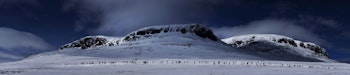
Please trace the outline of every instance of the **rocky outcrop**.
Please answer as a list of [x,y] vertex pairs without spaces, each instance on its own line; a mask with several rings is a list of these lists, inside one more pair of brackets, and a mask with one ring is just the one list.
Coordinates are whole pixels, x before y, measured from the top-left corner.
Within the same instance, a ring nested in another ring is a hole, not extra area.
[[195,34],[195,35],[203,38],[207,38],[214,41],[218,41],[217,37],[216,37],[210,29],[203,26],[204,25],[194,24],[189,24],[187,25],[173,25],[159,26],[147,27],[136,31],[127,35],[123,40],[128,41],[134,41],[138,39],[139,38],[144,37],[146,38],[150,36],[148,35],[158,34],[163,33],[164,34],[172,32],[176,32],[184,34]]
[[[265,52],[271,50],[276,50],[285,52],[289,52],[294,54],[303,56],[307,57],[318,58],[329,58],[328,54],[327,54],[325,49],[313,43],[308,42],[304,42],[292,39],[292,38],[284,36],[271,34],[249,34],[247,35],[243,35],[231,37],[232,38],[223,39],[224,42],[237,48],[243,48],[247,50],[252,49],[252,50]],[[255,48],[250,48],[253,47]]]
[[202,38],[206,38],[211,40],[214,41],[218,41],[218,39],[213,33],[210,29],[202,25],[196,24],[186,24],[182,25],[172,25],[156,26],[148,27],[140,29],[129,34],[120,39],[107,39],[112,37],[100,36],[89,36],[82,38],[79,40],[67,44],[60,47],[60,49],[71,48],[87,49],[89,48],[101,46],[114,46],[119,44],[122,42],[128,42],[135,41],[141,38],[150,38],[152,34],[153,35],[161,34],[174,33],[189,34],[193,34],[194,36],[198,36]]
[[88,37],[81,38],[81,39],[68,44],[64,45],[61,47],[60,48],[60,49],[71,48],[76,48],[85,49],[96,46],[101,46],[107,44],[107,42],[108,42],[106,38],[99,36],[86,36]]

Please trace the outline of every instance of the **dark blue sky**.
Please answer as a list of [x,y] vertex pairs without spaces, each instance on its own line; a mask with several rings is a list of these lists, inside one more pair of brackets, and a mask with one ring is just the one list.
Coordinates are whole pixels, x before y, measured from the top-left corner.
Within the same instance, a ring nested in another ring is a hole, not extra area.
[[[327,0],[180,0],[176,1],[166,0],[151,0],[147,2],[143,0],[133,0],[129,1],[117,0],[60,0],[0,0],[0,26],[13,29],[32,33],[42,38],[51,44],[56,47],[88,35],[99,35],[120,36],[124,35],[133,30],[144,27],[153,25],[172,24],[195,23],[204,24],[215,29],[225,28],[225,27],[234,29],[238,28],[255,29],[254,26],[261,25],[255,23],[265,23],[266,20],[280,21],[294,24],[292,25],[286,25],[297,28],[296,31],[303,30],[308,32],[298,34],[290,33],[292,32],[279,33],[297,39],[315,42],[314,38],[325,41],[321,45],[327,49],[332,58],[350,58],[350,52],[349,48],[350,42],[350,20],[350,8],[349,1]],[[231,35],[224,35],[221,37],[236,35],[235,33]],[[246,33],[243,29],[241,33]],[[275,33],[273,32],[264,32],[267,33]],[[253,27],[249,28],[250,24]],[[289,30],[294,30],[292,29],[285,28]],[[275,31],[276,33],[282,31]]]

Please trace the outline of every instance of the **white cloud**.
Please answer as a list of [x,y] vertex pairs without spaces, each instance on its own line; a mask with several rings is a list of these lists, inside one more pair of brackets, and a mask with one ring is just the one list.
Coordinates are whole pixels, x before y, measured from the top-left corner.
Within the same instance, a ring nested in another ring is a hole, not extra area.
[[[146,0],[148,1],[140,0],[74,0],[68,2],[66,6],[65,10],[69,9],[69,7],[77,7],[81,10],[77,12],[79,12],[83,21],[91,21],[93,17],[87,17],[87,15],[91,15],[91,11],[98,14],[94,14],[101,24],[98,26],[94,32],[103,33],[101,34],[108,33],[121,36],[138,29],[144,27],[154,25],[174,24],[197,23],[202,24],[206,24],[213,21],[213,16],[217,15],[217,11],[215,11],[215,6],[220,6],[220,4],[225,4],[235,6],[249,5],[249,1],[248,3],[241,0],[181,0]],[[294,23],[290,21],[274,20],[265,20],[261,21],[256,21],[249,24],[233,27],[227,27],[215,28],[215,32],[222,37],[228,37],[236,35],[246,34],[251,33],[271,33],[284,35],[289,36],[294,38],[317,43],[325,43],[326,41],[322,39],[315,34],[312,29],[303,27]],[[319,22],[322,24],[332,27],[337,27],[337,22],[331,20],[319,18],[315,18],[311,17],[310,20]],[[83,24],[79,24],[78,29],[84,28]]]
[[[146,0],[148,1],[140,0],[74,0],[69,2],[68,2],[64,10],[69,10],[70,7],[75,8],[73,7],[77,7],[80,9],[79,14],[86,14],[91,16],[91,12],[100,13],[94,15],[99,15],[103,17],[98,17],[101,23],[95,31],[99,33],[114,33],[114,35],[124,35],[130,32],[143,27],[154,25],[174,24],[197,23],[203,23],[207,22],[206,20],[210,19],[209,16],[212,15],[214,11],[211,6],[227,0],[168,0]],[[91,17],[84,17],[87,15],[81,15],[82,20],[92,20],[87,18],[93,18]],[[79,25],[81,26],[76,26],[81,28],[83,26]],[[235,2],[230,1],[233,3]]]
[[46,50],[53,49],[53,47],[48,43],[41,38],[33,34],[26,32],[24,32],[8,28],[0,27],[0,45],[0,49],[13,50],[24,50],[29,49],[42,50]]
[[233,36],[247,34],[276,34],[288,36],[300,40],[313,42],[319,44],[328,45],[326,40],[325,40],[321,38],[315,33],[308,29],[294,23],[295,22],[282,20],[265,19],[265,20],[254,21],[247,24],[248,25],[243,25],[231,27],[213,27],[213,30],[215,34],[222,38],[232,37]]
[[3,63],[5,59],[5,61],[8,60],[17,60],[25,58],[22,56],[14,55],[2,52],[0,52],[0,64],[2,61]]

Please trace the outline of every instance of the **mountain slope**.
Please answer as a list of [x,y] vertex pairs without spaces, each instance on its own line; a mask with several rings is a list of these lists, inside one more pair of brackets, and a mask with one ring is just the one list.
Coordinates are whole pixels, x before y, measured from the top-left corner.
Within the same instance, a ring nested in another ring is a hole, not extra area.
[[[120,44],[127,42],[131,42],[140,39],[155,37],[164,37],[164,34],[171,35],[188,35],[200,37],[205,38],[207,38],[214,41],[218,41],[217,37],[215,36],[211,30],[201,25],[195,24],[190,24],[188,25],[172,25],[156,26],[148,27],[137,30],[127,35],[122,38],[117,38],[102,36],[88,36],[81,39],[65,45],[60,48],[60,49],[69,48],[75,48],[84,49],[92,47],[101,46],[112,46]],[[183,34],[178,34],[181,33]]]
[[210,29],[204,26],[195,24],[186,24],[184,25],[173,25],[155,26],[143,28],[135,31],[125,36],[120,38],[101,36],[88,36],[81,39],[65,45],[61,47],[59,51],[52,52],[48,54],[40,54],[43,56],[50,56],[60,54],[71,56],[86,56],[91,57],[114,58],[142,58],[146,59],[161,58],[189,59],[193,58],[200,59],[235,59],[258,60],[277,60],[300,61],[320,61],[335,62],[329,59],[325,50],[316,45],[312,43],[303,42],[295,40],[291,38],[277,35],[255,34],[243,36],[239,36],[226,39],[220,41],[213,33]]
[[297,40],[295,40],[289,37],[279,35],[269,34],[251,34],[247,35],[244,35],[236,36],[224,39],[222,40],[226,43],[229,44],[234,47],[247,50],[250,51],[258,52],[259,55],[264,57],[268,57],[274,59],[276,59],[276,57],[281,57],[286,59],[280,59],[283,60],[288,60],[288,58],[293,59],[298,59],[302,61],[308,60],[323,61],[333,62],[334,60],[329,59],[325,49],[313,43],[308,42],[304,42]]
[[[304,75],[346,75],[350,74],[350,65],[343,63],[327,63],[329,62],[334,62],[327,58],[327,54],[325,50],[314,44],[298,41],[287,37],[276,35],[257,34],[233,37],[221,41],[214,35],[210,29],[202,25],[190,24],[184,25],[173,25],[148,27],[137,30],[121,38],[102,36],[88,36],[62,46],[59,50],[43,53],[33,56],[21,61],[0,64],[0,74],[33,75],[43,74],[60,75],[65,74],[88,75],[154,75],[172,75],[187,74],[192,75],[196,74],[201,75],[228,75],[232,74],[253,75],[262,75],[278,74],[293,75],[297,74]],[[326,62],[309,62],[311,61],[328,61]],[[306,45],[299,45],[303,43]],[[307,46],[312,45],[311,48]]]
[[36,57],[42,57],[55,55],[62,54],[70,56],[83,56],[94,57],[117,58],[143,58],[147,59],[154,58],[174,58],[189,59],[193,58],[216,59],[255,59],[253,60],[261,59],[265,59],[256,56],[243,53],[238,50],[235,50],[235,48],[231,47],[219,40],[213,33],[210,29],[204,26],[195,24],[188,24],[186,25],[174,25],[156,26],[143,28],[135,31],[121,38],[117,38],[102,36],[88,36],[81,39],[65,45],[61,47],[59,51],[52,52],[35,56]]

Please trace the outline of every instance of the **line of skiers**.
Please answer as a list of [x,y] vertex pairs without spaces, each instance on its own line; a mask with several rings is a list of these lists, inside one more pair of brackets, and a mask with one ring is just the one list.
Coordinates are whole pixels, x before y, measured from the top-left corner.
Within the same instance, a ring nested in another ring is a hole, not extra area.
[[[279,67],[283,67],[300,68],[317,68],[332,69],[336,69],[328,66],[309,65],[291,64],[277,64],[261,62],[257,61],[259,62],[240,61],[210,61],[202,60],[196,61],[178,60],[165,60],[153,61],[143,60],[139,60],[135,59],[137,60],[133,60],[115,61],[108,61],[90,62],[82,62],[78,63],[81,65],[85,65],[102,64],[115,64],[119,62],[121,62],[123,64],[199,64],[216,65],[235,65],[252,66],[262,66]],[[66,63],[62,64],[56,63],[50,63],[48,64],[61,65],[79,65],[76,63]]]

